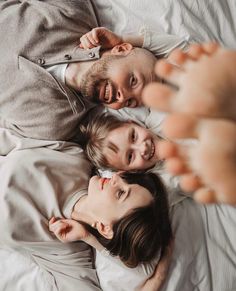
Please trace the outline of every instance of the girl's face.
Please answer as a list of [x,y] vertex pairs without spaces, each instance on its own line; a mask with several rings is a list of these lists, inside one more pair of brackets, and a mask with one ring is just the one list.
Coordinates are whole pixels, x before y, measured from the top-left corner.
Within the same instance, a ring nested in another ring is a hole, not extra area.
[[106,158],[110,166],[116,169],[125,171],[134,170],[147,169],[153,167],[157,162],[159,160],[158,155],[158,146],[159,138],[153,133],[149,130],[134,123],[130,122],[131,123],[125,123],[122,127],[112,130],[107,136],[106,141],[106,145],[103,151]]
[[93,176],[90,180],[88,190],[88,196],[90,208],[91,212],[99,219],[104,223],[112,223],[120,219],[126,215],[134,209],[139,207],[143,207],[149,205],[153,199],[151,193],[145,188],[139,185],[135,184],[127,184],[118,174],[114,174],[111,178],[102,178],[98,176]]

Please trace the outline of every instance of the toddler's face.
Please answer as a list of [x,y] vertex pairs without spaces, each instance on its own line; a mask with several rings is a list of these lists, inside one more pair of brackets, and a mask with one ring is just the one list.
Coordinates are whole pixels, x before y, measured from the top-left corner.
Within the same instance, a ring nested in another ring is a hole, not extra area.
[[130,122],[131,123],[126,123],[121,127],[113,130],[107,135],[105,148],[103,150],[106,158],[110,166],[116,169],[121,170],[127,171],[134,170],[140,170],[147,169],[153,167],[157,163],[159,159],[158,154],[158,148],[159,138],[153,133],[147,129],[138,125],[134,123]]

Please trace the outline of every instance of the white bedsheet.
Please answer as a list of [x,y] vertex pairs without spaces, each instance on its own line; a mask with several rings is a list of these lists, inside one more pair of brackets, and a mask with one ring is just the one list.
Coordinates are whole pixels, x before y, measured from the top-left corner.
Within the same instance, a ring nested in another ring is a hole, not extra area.
[[[53,290],[52,286],[49,284],[41,268],[33,261],[31,257],[26,254],[23,250],[16,250],[4,248],[0,248],[0,257],[1,261],[0,268],[0,291],[40,291],[44,290],[51,291]],[[34,290],[32,290],[32,283],[30,285],[29,282],[33,282]]]
[[186,38],[191,42],[197,42],[216,41],[225,46],[231,48],[236,48],[236,0],[172,0],[92,0],[99,11],[101,25],[106,26],[119,33],[136,33],[143,25],[147,26],[152,30],[164,32]]

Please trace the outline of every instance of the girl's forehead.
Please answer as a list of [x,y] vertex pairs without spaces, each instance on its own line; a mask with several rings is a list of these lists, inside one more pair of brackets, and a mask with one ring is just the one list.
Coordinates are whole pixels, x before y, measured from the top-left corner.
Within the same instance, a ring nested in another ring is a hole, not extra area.
[[128,121],[124,121],[121,125],[114,129],[110,130],[110,132],[116,132],[121,131],[125,129],[133,128],[134,127],[140,129],[147,130],[146,128],[135,122],[131,120],[126,120]]

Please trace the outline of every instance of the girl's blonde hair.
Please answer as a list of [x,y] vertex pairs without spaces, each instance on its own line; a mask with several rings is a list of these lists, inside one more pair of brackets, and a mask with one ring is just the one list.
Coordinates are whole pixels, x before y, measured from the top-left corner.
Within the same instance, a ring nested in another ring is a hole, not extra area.
[[107,135],[113,130],[122,127],[127,122],[124,120],[122,120],[115,116],[107,113],[102,113],[90,119],[88,123],[80,126],[80,130],[82,134],[82,138],[81,145],[90,161],[98,168],[108,168],[112,169],[112,166],[108,162],[106,158],[104,153],[104,149],[109,146],[106,140]]

